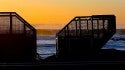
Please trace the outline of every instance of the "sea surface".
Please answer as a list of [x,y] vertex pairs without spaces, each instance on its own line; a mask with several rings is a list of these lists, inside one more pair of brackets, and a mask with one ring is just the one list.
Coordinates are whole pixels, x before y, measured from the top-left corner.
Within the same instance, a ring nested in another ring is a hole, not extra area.
[[[44,35],[38,35],[37,38],[37,53],[41,55],[40,56],[44,59],[55,54],[56,54],[56,43],[55,36],[53,35],[44,36],[46,35],[42,36]],[[125,51],[125,35],[122,35],[116,34],[101,48],[104,49],[113,49],[123,51]]]
[[56,54],[56,45],[55,36],[53,35],[46,35],[48,36],[42,35],[38,35],[37,38],[37,53],[41,55],[40,56],[44,59],[55,54]]
[[114,35],[113,36],[102,48],[103,49],[113,49],[123,51],[125,51],[125,35],[116,34]]

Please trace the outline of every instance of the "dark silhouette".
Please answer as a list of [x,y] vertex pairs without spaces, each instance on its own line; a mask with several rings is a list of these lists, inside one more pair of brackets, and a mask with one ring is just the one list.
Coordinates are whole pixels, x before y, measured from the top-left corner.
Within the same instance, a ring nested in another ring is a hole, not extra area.
[[0,12],[0,62],[27,62],[35,60],[36,56],[36,32],[35,28],[34,28],[20,16],[17,13],[13,12]]
[[[91,16],[78,16],[74,18],[61,30],[57,33],[57,56],[61,59],[70,59],[70,60],[74,59],[81,60],[79,59],[86,60],[95,60],[101,59],[99,58],[104,56],[99,54],[102,53],[103,55],[103,51],[107,51],[106,54],[108,51],[109,50],[105,50],[101,51],[103,50],[101,49],[106,42],[113,36],[116,31],[116,17],[113,15],[93,15]],[[104,57],[106,57],[105,55]]]
[[[19,68],[24,69],[33,69],[35,70],[39,68],[44,69],[42,68],[49,69],[57,69],[57,67],[61,67],[61,69],[67,69],[89,68],[97,66],[95,65],[102,66],[107,64],[102,60],[110,60],[121,59],[125,60],[125,55],[124,57],[125,52],[117,51],[113,49],[101,49],[104,44],[115,34],[116,30],[116,17],[113,15],[102,15],[82,16],[78,16],[74,18],[61,30],[57,33],[57,55],[55,55],[46,59],[45,60],[41,59],[36,60],[37,56],[38,58],[41,57],[37,54],[36,53],[36,29],[32,27],[32,26],[16,13],[14,12],[0,12],[0,67],[10,69],[10,68],[19,69]],[[118,62],[112,62],[114,61],[106,63],[114,63],[118,64]],[[7,62],[12,62],[12,64],[10,63]],[[16,62],[14,65],[13,62]],[[101,63],[102,61],[102,65]]]

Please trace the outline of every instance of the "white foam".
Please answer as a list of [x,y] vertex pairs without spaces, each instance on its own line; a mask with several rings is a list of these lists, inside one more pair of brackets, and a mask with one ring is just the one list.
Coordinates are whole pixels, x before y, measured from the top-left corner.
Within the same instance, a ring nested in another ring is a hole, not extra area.
[[56,44],[56,41],[54,40],[37,40],[37,45],[48,44]]

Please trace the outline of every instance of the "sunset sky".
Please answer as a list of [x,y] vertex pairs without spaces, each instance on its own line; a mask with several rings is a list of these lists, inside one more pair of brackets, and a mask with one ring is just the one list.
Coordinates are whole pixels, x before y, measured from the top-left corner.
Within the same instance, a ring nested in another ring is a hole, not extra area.
[[[55,27],[59,28],[68,23],[73,17],[78,16],[87,16],[101,14],[115,14],[117,18],[117,28],[125,28],[125,0],[0,0],[0,10],[1,12],[6,11],[10,11],[17,12],[19,14],[30,23],[34,25],[36,25],[36,27],[42,28],[46,28],[45,24],[46,25],[49,25],[46,27],[51,28],[52,24],[53,26],[56,25]],[[42,26],[43,25],[45,26]]]

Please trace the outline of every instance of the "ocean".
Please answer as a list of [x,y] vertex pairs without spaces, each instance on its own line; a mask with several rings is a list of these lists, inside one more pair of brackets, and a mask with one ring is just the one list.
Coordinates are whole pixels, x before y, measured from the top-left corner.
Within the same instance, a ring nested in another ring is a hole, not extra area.
[[[42,35],[38,35],[37,38],[37,53],[41,55],[40,56],[44,59],[55,54],[56,54],[56,43],[55,36],[53,35],[46,35],[48,36]],[[112,38],[101,48],[104,49],[113,49],[123,51],[125,51],[125,35],[115,34],[114,34]]]
[[125,35],[116,34],[114,35],[113,36],[102,48],[103,49],[113,49],[121,51],[125,51]]
[[53,35],[46,35],[48,36],[42,35],[38,35],[37,38],[37,53],[44,59],[55,54],[56,54],[56,45],[55,36]]

